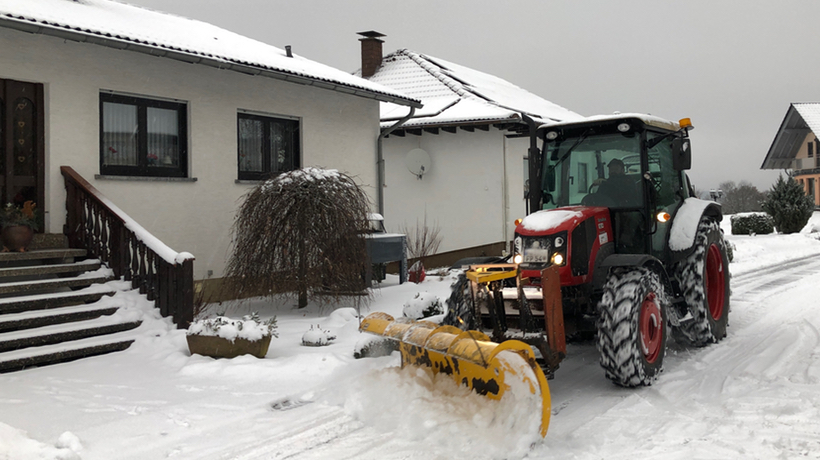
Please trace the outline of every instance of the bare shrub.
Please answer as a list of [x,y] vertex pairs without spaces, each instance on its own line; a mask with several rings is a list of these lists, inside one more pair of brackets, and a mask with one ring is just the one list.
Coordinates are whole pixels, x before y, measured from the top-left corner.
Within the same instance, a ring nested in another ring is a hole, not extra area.
[[429,256],[435,254],[439,249],[442,239],[440,235],[440,228],[436,222],[432,226],[428,224],[426,212],[422,223],[417,220],[415,227],[409,228],[406,224],[401,227],[401,233],[407,234],[407,250],[409,258],[414,262],[419,261],[424,265],[424,259]]
[[308,296],[332,296],[336,301],[344,294],[364,291],[363,275],[367,261],[365,241],[362,236],[368,228],[367,215],[369,204],[366,195],[350,176],[337,171],[314,168],[304,168],[279,175],[264,182],[247,193],[238,211],[232,230],[233,251],[227,263],[225,285],[232,297],[297,295],[299,308],[307,306]]

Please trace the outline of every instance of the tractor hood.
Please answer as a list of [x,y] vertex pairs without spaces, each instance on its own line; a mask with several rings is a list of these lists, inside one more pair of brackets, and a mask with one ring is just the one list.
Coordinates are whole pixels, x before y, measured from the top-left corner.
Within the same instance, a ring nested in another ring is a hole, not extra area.
[[551,234],[561,231],[566,231],[570,232],[581,222],[592,216],[608,211],[608,208],[604,207],[571,206],[558,209],[536,211],[523,219],[516,229],[516,233],[526,236],[531,236]]

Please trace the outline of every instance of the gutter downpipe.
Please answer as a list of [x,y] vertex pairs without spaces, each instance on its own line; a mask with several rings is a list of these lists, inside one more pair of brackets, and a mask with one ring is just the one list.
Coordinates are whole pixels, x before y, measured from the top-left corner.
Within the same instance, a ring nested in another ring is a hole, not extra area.
[[377,142],[377,174],[378,184],[377,189],[378,213],[384,216],[384,187],[385,177],[383,151],[383,139],[410,119],[414,115],[416,108],[414,107],[410,107],[410,112],[396,123],[383,131],[379,134]]

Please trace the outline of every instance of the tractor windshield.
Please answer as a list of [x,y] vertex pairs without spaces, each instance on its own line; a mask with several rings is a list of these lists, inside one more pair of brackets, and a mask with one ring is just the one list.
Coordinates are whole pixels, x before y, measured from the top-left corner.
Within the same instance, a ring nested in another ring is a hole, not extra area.
[[542,179],[543,201],[545,209],[576,205],[601,206],[626,209],[640,207],[642,203],[642,189],[640,154],[640,134],[633,132],[627,133],[594,134],[588,131],[574,136],[545,141]]

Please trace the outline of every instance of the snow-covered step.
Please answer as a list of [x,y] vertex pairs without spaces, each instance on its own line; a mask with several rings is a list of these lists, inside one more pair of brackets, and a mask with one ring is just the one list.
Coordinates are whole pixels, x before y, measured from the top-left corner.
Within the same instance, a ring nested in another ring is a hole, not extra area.
[[7,313],[13,313],[32,310],[41,310],[88,303],[95,302],[108,295],[115,295],[115,291],[103,285],[93,285],[80,291],[49,293],[22,296],[4,299],[0,299],[0,315]]
[[96,303],[84,305],[69,306],[47,310],[36,310],[0,315],[0,333],[4,332],[36,328],[51,325],[88,320],[100,317],[113,314],[117,311],[119,307],[110,303]]
[[29,266],[4,268],[0,268],[0,278],[41,276],[50,275],[78,274],[88,271],[98,270],[101,266],[100,260],[90,259],[84,261],[65,264],[37,265]]
[[77,276],[79,277],[25,281],[21,281],[4,283],[0,283],[0,295],[18,294],[30,292],[37,292],[52,291],[63,288],[71,288],[86,287],[98,283],[105,283],[108,279],[104,276]]
[[45,345],[49,345],[119,332],[136,328],[141,324],[141,320],[124,315],[114,315],[82,321],[0,333],[0,353],[31,347],[39,347]]
[[86,257],[87,251],[82,249],[58,248],[60,249],[49,249],[35,250],[24,252],[0,252],[0,264],[27,261],[62,260],[72,260],[79,257]]
[[0,373],[12,372],[34,367],[61,363],[87,357],[125,350],[133,343],[137,334],[131,330],[103,336],[94,337],[56,344],[17,350],[4,353],[0,353]]

